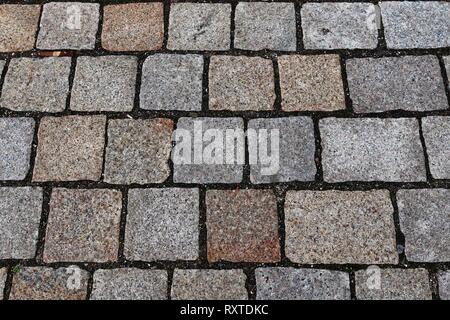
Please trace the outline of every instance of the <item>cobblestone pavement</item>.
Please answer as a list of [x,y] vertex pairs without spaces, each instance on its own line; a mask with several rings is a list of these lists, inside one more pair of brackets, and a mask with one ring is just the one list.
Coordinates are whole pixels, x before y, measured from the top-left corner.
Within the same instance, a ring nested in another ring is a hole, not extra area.
[[[233,0],[191,2],[179,1],[150,2],[116,1],[55,2],[2,0],[0,10],[0,298],[9,299],[450,299],[450,119],[449,96],[450,54],[450,1],[310,1],[240,2]],[[174,161],[174,130],[204,134],[210,129],[279,129],[279,171],[267,174],[261,161],[251,161],[255,144],[247,135],[242,162],[182,163]]]

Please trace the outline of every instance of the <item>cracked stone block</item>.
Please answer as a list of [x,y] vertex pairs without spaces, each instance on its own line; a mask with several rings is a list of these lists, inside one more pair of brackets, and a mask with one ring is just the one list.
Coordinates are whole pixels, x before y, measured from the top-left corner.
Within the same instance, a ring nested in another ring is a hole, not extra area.
[[75,266],[71,266],[67,268],[60,268],[56,269],[45,267],[22,267],[19,272],[14,274],[13,279],[10,296],[10,300],[82,300],[86,299],[89,273]]
[[168,50],[229,50],[231,41],[230,35],[231,19],[231,4],[221,3],[176,3],[171,5],[169,23],[169,36],[167,46]]
[[[250,159],[255,159],[254,163],[250,163],[250,178],[252,183],[268,183],[298,181],[313,181],[317,170],[315,162],[315,146],[314,127],[312,119],[307,117],[288,117],[284,118],[269,118],[253,119],[248,122],[248,130],[254,129],[259,138],[249,139],[248,145],[249,155]],[[269,153],[271,161],[267,162],[256,155]],[[267,142],[267,151],[263,150],[264,143],[259,142],[260,137]],[[278,149],[270,147],[277,145],[278,140]],[[276,132],[278,129],[278,137]]]
[[39,33],[37,41],[37,48],[44,50],[48,50],[71,49],[75,50],[88,49],[94,49],[96,40],[96,35],[98,30],[100,5],[96,3],[66,2],[51,2],[43,5],[43,10],[40,25]]
[[7,277],[7,268],[1,268],[0,271],[0,300],[2,300],[4,298],[3,295],[4,290]]
[[41,8],[40,5],[7,4],[5,5],[0,5],[0,52],[8,52],[25,51],[33,49],[35,44],[35,38],[38,26]]
[[172,283],[171,296],[173,300],[248,300],[248,294],[245,286],[246,276],[242,270],[233,269],[229,270],[211,270],[213,269],[193,270],[175,269]]
[[450,143],[449,145],[450,137],[450,117],[426,117],[422,118],[422,126],[429,162],[430,169],[432,176],[436,179],[450,179]]
[[417,48],[429,48],[450,47],[450,18],[450,3],[443,1],[404,1],[400,2],[386,1],[380,2],[383,21],[385,38],[388,48],[398,49]]
[[207,253],[209,262],[225,261],[236,262],[278,262],[280,258],[280,247],[278,229],[277,200],[274,193],[270,190],[207,190],[206,195],[206,201]]
[[0,102],[1,107],[15,111],[59,112],[64,111],[66,107],[66,102],[69,89],[69,78],[71,63],[71,58],[67,57],[49,58],[25,58],[11,59],[5,79]]
[[140,108],[148,110],[171,110],[194,111],[200,111],[202,107],[203,58],[202,55],[156,54],[147,57],[143,65],[141,86],[140,91]]
[[168,279],[167,271],[163,270],[143,270],[135,268],[120,268],[122,269],[100,270],[95,271],[94,276],[92,293],[90,299],[93,300],[163,300],[167,299],[167,283]]
[[326,118],[319,121],[323,149],[322,156],[322,162],[324,174],[324,180],[328,182],[363,181],[410,182],[417,181],[426,181],[425,160],[419,134],[419,125],[416,119],[401,118],[391,119],[361,118]]
[[131,111],[134,105],[135,89],[137,73],[137,58],[132,56],[109,56],[93,57],[86,56],[78,58],[72,91],[70,109],[77,111]]
[[122,206],[122,195],[120,191],[105,189],[74,189],[54,188],[51,195],[50,206],[43,257],[44,263],[61,262],[108,262],[117,261],[118,256],[120,219]]
[[257,300],[351,300],[349,274],[345,272],[313,269],[300,269],[279,267],[281,268],[257,268],[255,271],[257,290]]
[[338,55],[286,55],[278,58],[281,92],[282,100],[281,104],[284,111],[333,111],[345,109],[345,99],[341,69],[340,59]]
[[30,159],[32,143],[34,134],[35,122],[33,118],[0,118],[0,180],[24,180],[30,168]]
[[229,110],[234,111],[257,110],[257,111],[272,110],[275,100],[274,73],[272,60],[256,57],[234,56],[212,56],[210,61],[209,72],[209,108],[212,110]]
[[141,120],[129,119],[108,120],[108,143],[105,155],[105,168],[104,181],[115,184],[148,183],[160,183],[165,181],[169,177],[170,173],[169,160],[172,147],[172,141],[173,121],[169,119],[159,118],[155,119],[145,119]]
[[306,49],[373,49],[377,47],[378,41],[378,30],[373,16],[377,11],[375,5],[368,3],[307,3],[302,6],[301,13],[301,17],[303,33],[303,41]]
[[38,144],[33,177],[33,181],[69,181],[90,180],[99,181],[102,171],[103,153],[105,136],[106,116],[99,115],[95,116],[75,116],[53,117],[44,117],[41,119],[38,133]]
[[103,48],[110,51],[147,51],[160,49],[162,47],[164,35],[164,21],[163,2],[159,3],[131,3],[112,5],[106,5],[104,8],[101,39]]
[[394,210],[387,190],[369,191],[332,191],[287,191],[285,206],[286,256],[293,262],[305,264],[396,264],[398,260],[393,212]]
[[438,273],[438,275],[439,295],[441,300],[450,300],[450,271],[442,271]]
[[428,111],[448,108],[448,104],[438,58],[434,56],[428,55],[426,56],[415,56],[372,58],[350,59],[346,61],[347,76],[350,94],[354,111],[358,113],[383,112],[395,110],[418,111]]
[[124,253],[128,260],[144,261],[167,260],[194,260],[198,259],[199,233],[199,189],[165,188],[156,189],[133,189],[129,191],[128,202],[128,209]]
[[397,198],[400,220],[400,227],[405,237],[405,253],[408,260],[416,262],[443,262],[450,261],[450,235],[448,231],[450,228],[450,190],[444,189],[420,189],[418,190],[399,190],[397,194]]
[[35,257],[41,215],[43,196],[41,188],[35,187],[1,187],[0,192],[0,259],[31,259]]
[[425,269],[382,269],[374,267],[364,270],[360,270],[355,273],[356,289],[356,297],[360,300],[431,300],[432,296],[429,281],[428,271]]
[[[177,183],[238,183],[242,181],[245,150],[244,121],[240,118],[209,118],[205,117],[191,118],[183,117],[178,120],[177,129],[175,133],[174,139],[176,143],[172,153],[172,160],[174,163],[174,171],[173,180]],[[233,130],[234,134],[229,131],[227,135],[227,130]],[[229,139],[228,142],[232,141],[233,143],[227,143],[227,136]]]
[[235,47],[239,49],[248,50],[263,50],[265,49],[283,51],[295,51],[297,42],[296,35],[296,26],[295,7],[293,3],[287,3],[241,2],[236,5],[235,20]]

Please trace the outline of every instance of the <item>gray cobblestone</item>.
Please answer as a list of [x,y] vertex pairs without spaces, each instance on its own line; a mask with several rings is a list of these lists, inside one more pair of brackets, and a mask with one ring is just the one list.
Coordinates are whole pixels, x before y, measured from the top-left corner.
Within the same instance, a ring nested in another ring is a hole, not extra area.
[[442,300],[450,300],[450,271],[442,271],[438,273],[438,275],[439,293],[441,301]]
[[450,144],[448,143],[450,140],[450,117],[426,117],[422,119],[423,133],[426,145],[430,169],[432,176],[437,179],[450,179]]
[[1,268],[0,271],[0,300],[2,300],[4,298],[3,295],[5,284],[7,277],[7,268]]

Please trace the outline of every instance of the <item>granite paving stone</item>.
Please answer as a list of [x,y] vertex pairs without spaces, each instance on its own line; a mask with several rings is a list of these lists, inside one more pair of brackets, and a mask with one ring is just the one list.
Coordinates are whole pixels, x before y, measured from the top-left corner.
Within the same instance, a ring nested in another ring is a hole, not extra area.
[[286,256],[293,262],[304,264],[396,264],[398,260],[393,214],[394,210],[387,190],[359,191],[312,191],[307,190],[303,191],[288,191],[286,196],[285,207]]
[[7,268],[0,268],[0,299],[1,301],[4,297],[3,296],[4,288],[6,283],[7,275]]
[[90,300],[163,300],[167,299],[167,271],[163,270],[143,270],[135,268],[120,268],[122,269],[98,270],[94,273],[93,288]]
[[119,244],[119,232],[122,203],[122,195],[120,191],[105,189],[73,189],[57,188],[52,190],[43,257],[44,263],[59,262],[108,262],[117,261]]
[[450,117],[424,117],[422,120],[422,124],[423,134],[425,141],[431,174],[436,179],[450,179],[450,144],[447,142],[450,141]]
[[0,100],[0,107],[15,111],[62,112],[66,107],[66,102],[69,89],[69,78],[71,63],[71,58],[67,57],[52,58],[42,58],[44,59],[23,57],[11,59],[5,79]]
[[165,260],[194,260],[198,259],[199,231],[199,189],[171,188],[159,188],[157,189],[133,189],[129,191],[128,200],[128,211],[125,237],[124,254],[128,260],[146,261]]
[[439,295],[441,300],[450,300],[450,271],[446,270],[448,271],[442,271],[438,273]]
[[171,292],[171,298],[175,300],[248,300],[247,291],[245,287],[246,277],[243,271],[235,269],[227,270],[213,270],[175,269],[173,277]]
[[[445,67],[447,78],[449,81],[450,79],[450,56],[447,56],[443,57],[443,59]],[[450,88],[450,81],[449,83],[449,90]]]
[[[4,60],[0,60],[0,76],[2,73],[6,64],[6,61]],[[0,77],[1,79],[1,76]]]

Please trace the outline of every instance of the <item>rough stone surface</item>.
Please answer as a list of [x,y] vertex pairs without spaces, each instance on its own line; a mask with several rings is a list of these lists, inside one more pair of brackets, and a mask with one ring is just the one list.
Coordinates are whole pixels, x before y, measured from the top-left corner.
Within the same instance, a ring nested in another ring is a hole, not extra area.
[[278,58],[281,92],[282,100],[281,104],[284,111],[332,111],[345,109],[345,100],[341,70],[340,59],[338,55],[286,55]]
[[134,105],[135,87],[137,72],[137,58],[132,56],[113,56],[91,57],[86,56],[77,58],[77,63],[76,70],[72,92],[70,108],[77,111],[131,111]]
[[167,48],[171,50],[228,50],[230,47],[231,5],[224,3],[176,3],[171,5],[169,23],[169,35]]
[[350,119],[326,118],[319,122],[323,150],[322,155],[322,162],[324,174],[324,180],[328,182],[357,181],[378,181],[399,182],[426,181],[425,161],[419,134],[419,125],[416,119],[400,118],[396,119],[354,118]]
[[450,261],[450,235],[448,231],[450,228],[450,190],[444,189],[422,189],[418,190],[401,190],[397,192],[397,197],[400,219],[400,227],[405,237],[405,252],[406,256],[409,261],[425,262],[445,262]]
[[134,268],[121,268],[123,269],[101,270],[97,270],[94,274],[93,290],[90,299],[93,300],[162,300],[167,299],[167,271],[161,270],[142,270]]
[[0,106],[4,108],[16,111],[60,112],[64,110],[66,106],[66,102],[69,89],[69,77],[71,62],[71,58],[67,57],[39,59],[38,58],[23,58],[11,59],[5,79],[0,102]]
[[0,259],[29,259],[34,258],[36,251],[36,246],[41,215],[43,197],[41,188],[35,187],[1,187],[0,192]]
[[6,63],[6,61],[4,60],[0,60],[0,74],[2,74],[4,67]]
[[[429,281],[428,271],[424,269],[370,269],[368,270],[360,270],[355,273],[356,283],[356,298],[362,300],[431,300],[432,296]],[[379,287],[376,286],[379,279]],[[378,273],[380,277],[378,278]]]
[[[445,66],[447,77],[447,79],[450,79],[450,56],[445,56],[447,57],[443,57],[443,59]],[[450,90],[450,80],[449,82],[449,86],[448,86]]]
[[108,144],[106,149],[105,172],[104,179],[106,182],[118,184],[145,183],[160,183],[165,181],[170,174],[169,161],[170,156],[173,126],[173,121],[169,119],[156,118],[158,119],[145,119],[141,120],[125,119],[110,120],[108,124]]
[[52,191],[43,258],[45,263],[58,262],[103,262],[116,261],[118,256],[120,219],[122,204],[122,193],[116,190],[100,189],[67,189],[57,188]]
[[450,300],[450,271],[442,271],[438,273],[439,293],[441,301],[442,300]]
[[381,1],[380,5],[382,13],[385,37],[388,48],[400,49],[411,48],[427,48],[450,47],[450,18],[450,3],[445,1],[405,1],[399,2],[395,1]]
[[34,48],[36,32],[37,31],[40,14],[40,5],[22,5],[24,4],[17,5],[0,5],[0,52],[10,52],[30,50]]
[[[185,118],[183,117],[178,120],[177,129],[186,130],[186,132],[178,132],[175,136],[176,145],[172,153],[172,159],[174,162],[174,173],[173,180],[177,183],[238,183],[242,181],[243,173],[243,162],[238,161],[240,157],[235,157],[233,162],[225,162],[225,155],[222,160],[217,157],[219,164],[211,160],[216,160],[216,157],[207,157],[211,162],[205,159],[204,155],[211,155],[212,151],[207,147],[211,145],[210,141],[213,140],[217,142],[213,146],[217,144],[223,148],[225,144],[226,130],[231,129],[235,130],[240,129],[241,133],[237,134],[239,141],[244,141],[244,124],[242,118]],[[222,139],[213,135],[209,141],[205,135],[209,129],[216,129],[223,134]],[[203,141],[202,149],[198,148],[194,148],[194,141],[203,134],[204,139],[199,138]],[[234,147],[235,154],[244,155],[245,147],[242,143],[242,148]],[[183,143],[184,135],[190,133],[191,139],[190,143]],[[185,150],[191,148],[191,156],[178,156]],[[201,164],[194,164],[201,157]],[[184,159],[187,163],[179,161]]]
[[373,112],[382,112],[394,110],[419,111],[428,111],[448,108],[448,104],[438,59],[434,56],[415,56],[349,59],[346,64],[347,76],[353,109],[358,113]]
[[288,191],[286,196],[285,209],[286,255],[291,261],[304,264],[308,263],[331,264],[394,264],[398,262],[393,214],[393,207],[387,190],[365,191]]
[[[267,130],[267,138],[266,138],[268,149],[275,142],[276,134],[275,130],[279,130],[279,150],[270,149],[270,154],[274,156],[273,160],[270,165],[262,164],[260,157],[255,164],[250,163],[250,178],[252,183],[266,183],[279,182],[302,181],[313,181],[317,170],[314,157],[315,153],[314,128],[313,122],[311,118],[303,117],[290,117],[286,118],[271,118],[253,119],[248,122],[248,129],[255,129],[259,136],[264,133],[260,130]],[[262,144],[258,143],[256,139],[249,139],[248,145],[249,155],[254,155],[256,159],[257,152],[261,152]]]
[[102,29],[102,47],[111,51],[146,51],[159,49],[162,47],[164,34],[164,21],[163,2],[159,3],[132,3],[113,5],[106,5],[104,9]]
[[158,54],[157,54],[148,57],[145,61],[143,66],[141,87],[140,90],[140,108],[151,110],[172,110],[195,111],[200,111],[202,106],[203,57],[199,55]]
[[232,56],[213,56],[210,61],[209,78],[209,108],[212,110],[228,110],[235,111],[256,110],[260,111],[273,109],[275,98],[274,77],[273,64],[271,60],[258,57]]
[[367,24],[371,14],[375,13],[376,9],[374,5],[369,3],[307,3],[302,6],[301,13],[304,46],[308,49],[372,49],[377,47],[378,41],[378,31],[376,25]]
[[173,279],[171,294],[172,299],[177,300],[248,300],[248,295],[245,287],[246,277],[242,270],[187,270],[175,269]]
[[22,268],[19,272],[14,274],[10,297],[11,300],[82,300],[86,299],[89,273],[75,266],[70,266],[72,267],[55,269],[44,267],[28,267]]
[[348,273],[339,271],[335,271],[311,269],[279,268],[259,268],[255,270],[257,290],[257,299],[262,300],[350,300],[350,282]]
[[75,50],[88,49],[94,49],[95,45],[99,21],[99,11],[100,5],[96,3],[66,2],[51,2],[43,5],[43,10],[40,22],[40,28],[37,43],[37,48],[45,50],[71,49]]
[[0,271],[0,300],[2,300],[3,299],[3,295],[5,284],[7,277],[7,268],[1,268]]
[[295,7],[293,3],[287,3],[241,2],[236,5],[235,22],[235,47],[240,49],[249,50],[261,50],[266,49],[284,51],[296,51],[296,26]]
[[0,180],[24,180],[29,170],[31,149],[33,139],[35,123],[34,119],[30,118],[0,118]]
[[208,262],[222,261],[243,262],[276,262],[280,260],[280,245],[279,241],[277,207],[275,194],[270,190],[207,190],[206,195],[206,215]]
[[128,202],[128,209],[124,253],[128,260],[148,261],[161,260],[196,260],[198,256],[199,234],[199,189],[163,188],[157,189],[133,189],[129,191]]
[[66,181],[89,180],[99,180],[101,175],[102,169],[106,117],[100,115],[96,116],[76,116],[54,117],[45,117],[41,119],[38,135],[38,145],[36,159],[33,176],[33,181]]
[[425,140],[430,168],[432,176],[437,179],[450,179],[450,126],[450,117],[426,117],[422,119],[422,123],[423,133]]

